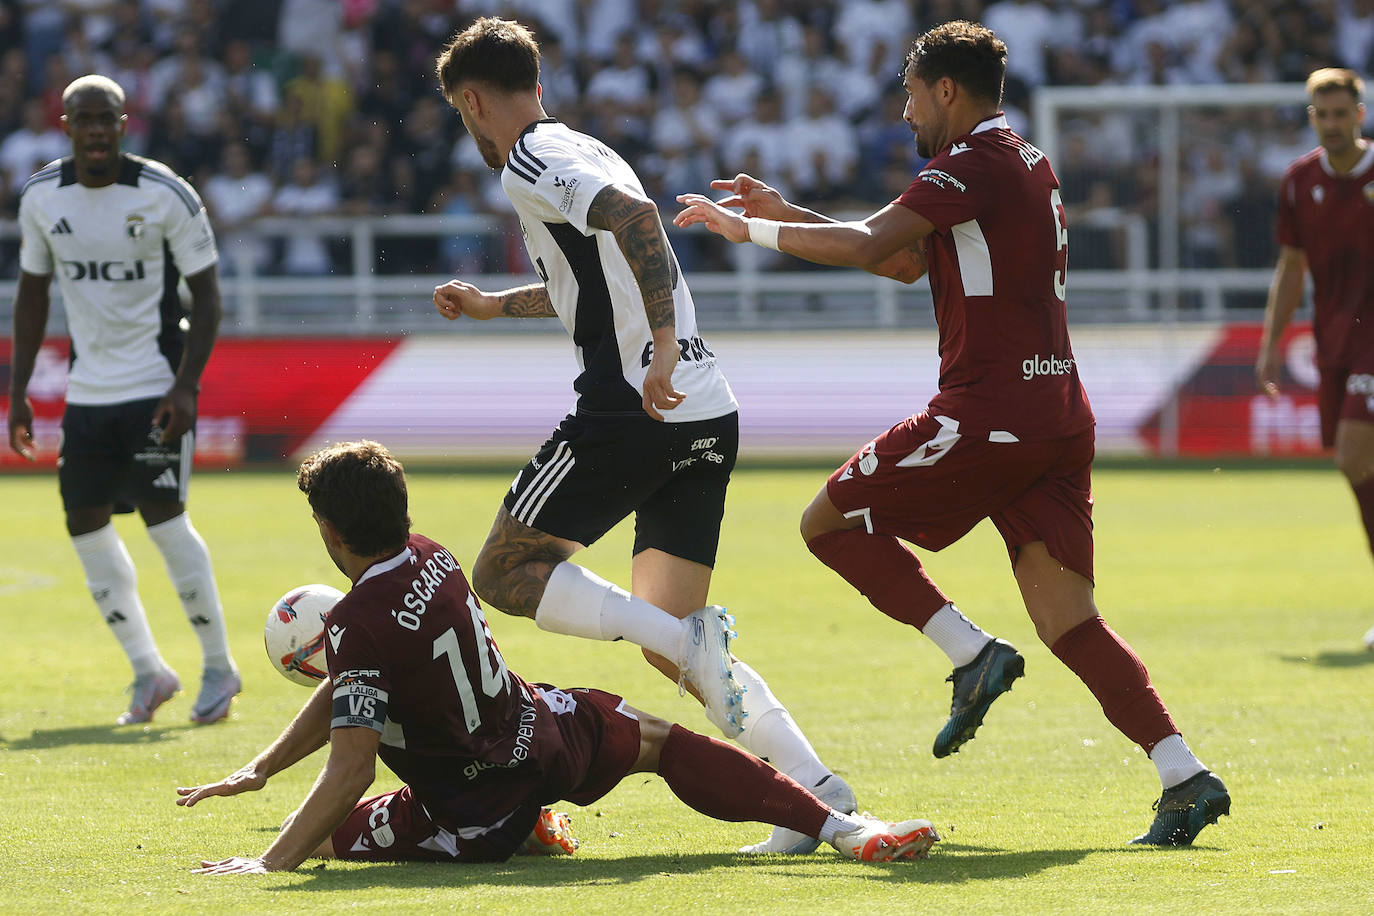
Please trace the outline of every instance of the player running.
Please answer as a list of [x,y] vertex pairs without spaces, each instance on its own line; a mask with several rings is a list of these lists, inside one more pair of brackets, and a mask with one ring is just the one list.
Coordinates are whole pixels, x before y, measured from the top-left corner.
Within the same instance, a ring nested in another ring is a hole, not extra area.
[[[632,709],[621,697],[589,688],[562,689],[528,682],[508,669],[459,565],[446,549],[410,531],[406,479],[401,465],[380,444],[364,441],[331,446],[306,459],[297,475],[328,553],[353,586],[328,615],[327,677],[276,741],[241,769],[214,784],[178,788],[178,804],[190,807],[207,797],[260,790],[270,777],[329,743],[329,758],[307,797],[261,856],[202,862],[201,873],[220,874],[292,870],[309,857],[380,861],[501,862],[523,847],[532,831],[551,826],[542,806],[560,799],[590,805],[632,772],[657,772],[676,796],[699,812],[724,820],[769,822],[830,844],[845,856],[870,862],[923,857],[938,837],[928,821],[911,819],[894,825],[832,809],[785,775],[738,748]],[[377,756],[406,784],[401,789],[360,800],[374,777]]]
[[[74,81],[64,90],[62,124],[72,143],[72,156],[51,163],[29,179],[20,197],[21,271],[14,307],[13,353],[8,424],[11,448],[34,461],[33,409],[26,393],[48,320],[50,282],[55,271],[66,308],[72,344],[58,473],[68,530],[96,605],[135,669],[131,703],[118,724],[144,723],[180,689],[180,681],[158,652],[137,592],[137,574],[128,551],[111,523],[112,513],[139,511],[202,646],[204,671],[190,719],[203,725],[225,718],[242,685],[227,642],[224,617],[207,546],[191,523],[185,506],[192,462],[199,378],[211,354],[221,314],[215,241],[203,205],[193,189],[161,163],[120,152],[126,121],[123,89],[106,77],[90,74]],[[176,285],[183,274],[193,298],[187,333]]]
[[[574,383],[576,407],[515,478],[473,567],[473,586],[488,604],[515,615],[530,617],[543,629],[584,638],[634,641],[658,671],[694,689],[714,726],[842,810],[857,808],[850,786],[829,770],[757,672],[729,655],[730,622],[721,608],[706,605],[729,479],[738,448],[738,405],[711,349],[698,333],[692,299],[653,204],[630,166],[609,147],[548,117],[541,104],[538,44],[520,23],[485,17],[454,37],[435,66],[444,96],[458,111],[488,166],[501,170],[501,183],[519,217],[527,251],[543,282],[490,294],[458,279],[436,288],[434,302],[445,318],[559,317],[573,338],[580,373]],[[633,512],[636,520],[631,594],[568,560]],[[779,831],[744,852],[807,853],[817,847],[814,838]]]
[[[1319,377],[1318,400],[1322,445],[1335,450],[1335,462],[1354,492],[1370,548],[1374,554],[1374,147],[1360,135],[1365,112],[1363,82],[1352,70],[1330,68],[1314,71],[1307,80],[1309,120],[1321,145],[1291,164],[1280,185],[1277,232],[1280,252],[1269,293],[1256,376],[1260,388],[1271,397],[1278,397],[1281,367],[1280,340],[1303,297],[1304,270],[1310,271],[1313,280],[1314,330]],[[1373,628],[1364,637],[1365,646],[1374,651]]]
[[954,664],[951,716],[935,740],[934,756],[945,757],[973,737],[989,706],[1025,670],[1023,656],[964,617],[898,538],[935,551],[954,543],[984,518],[991,518],[1005,541],[1023,600],[1040,638],[1091,689],[1111,723],[1148,753],[1164,786],[1153,825],[1133,843],[1188,846],[1202,828],[1230,810],[1225,785],[1190,752],[1134,651],[1108,627],[1094,605],[1090,473],[1094,450],[1094,419],[1075,366],[1066,325],[1067,229],[1056,176],[1042,152],[1010,130],[1000,110],[1007,48],[988,28],[952,21],[926,32],[913,44],[904,73],[906,119],[928,164],[899,198],[864,221],[838,222],[785,201],[772,189],[748,175],[712,184],[736,193],[722,204],[744,208],[744,218],[696,193],[681,195],[680,227],[699,223],[735,242],[750,241],[819,263],[859,267],[911,282],[929,267],[942,354],[939,391],[926,410],[894,425],[838,468],[802,515],[801,530],[810,550],[886,614],[923,631]]

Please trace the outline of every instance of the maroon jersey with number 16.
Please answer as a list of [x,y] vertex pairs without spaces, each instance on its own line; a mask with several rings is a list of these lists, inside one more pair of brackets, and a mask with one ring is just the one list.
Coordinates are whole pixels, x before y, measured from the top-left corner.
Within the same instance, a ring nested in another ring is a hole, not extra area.
[[1069,339],[1066,316],[1067,225],[1056,176],[1042,152],[1010,130],[1000,113],[941,150],[894,203],[918,213],[936,227],[925,243],[940,339],[940,389],[927,412],[958,421],[958,432],[1003,441],[1032,441],[1067,437],[1094,425],[1093,415],[1080,381]]

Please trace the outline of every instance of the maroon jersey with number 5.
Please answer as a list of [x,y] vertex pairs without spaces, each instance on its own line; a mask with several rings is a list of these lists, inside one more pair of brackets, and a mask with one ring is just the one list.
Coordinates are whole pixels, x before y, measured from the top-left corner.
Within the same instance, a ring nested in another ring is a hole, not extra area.
[[[555,715],[543,693],[508,669],[458,563],[446,549],[423,536],[411,535],[403,552],[370,568],[328,614],[325,647],[334,694],[331,727],[370,727],[381,733],[380,757],[434,812],[440,811],[479,770],[491,767],[527,768],[534,780],[558,757],[562,744]],[[556,703],[563,694],[551,691]]]
[[940,340],[940,387],[927,412],[957,421],[957,432],[1003,441],[1029,441],[1067,437],[1092,426],[1095,420],[1080,381],[1067,330],[1065,287],[1067,279],[1067,224],[1056,175],[1042,152],[1011,130],[1000,113],[941,150],[894,203],[908,208],[933,223],[935,231],[926,237],[926,254]]
[[1342,175],[1333,174],[1325,150],[1318,148],[1295,161],[1286,171],[1280,187],[1277,232],[1279,244],[1304,251],[1313,282],[1314,328],[1319,368],[1367,373],[1374,372],[1374,144],[1370,145],[1353,169]]

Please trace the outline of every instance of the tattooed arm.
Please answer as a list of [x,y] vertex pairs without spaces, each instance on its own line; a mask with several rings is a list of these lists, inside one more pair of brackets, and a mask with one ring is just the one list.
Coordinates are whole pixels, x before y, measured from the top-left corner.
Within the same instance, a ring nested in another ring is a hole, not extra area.
[[653,341],[652,357],[644,381],[643,408],[654,419],[663,420],[660,410],[674,409],[686,396],[672,387],[672,374],[679,357],[675,320],[673,293],[679,279],[677,263],[667,240],[656,206],[650,201],[620,186],[609,185],[597,193],[589,207],[586,221],[591,228],[611,231],[637,280]]
[[470,284],[455,279],[435,289],[434,302],[439,313],[452,321],[463,315],[479,320],[486,320],[497,317],[526,318],[556,317],[546,287],[538,283],[489,294]]

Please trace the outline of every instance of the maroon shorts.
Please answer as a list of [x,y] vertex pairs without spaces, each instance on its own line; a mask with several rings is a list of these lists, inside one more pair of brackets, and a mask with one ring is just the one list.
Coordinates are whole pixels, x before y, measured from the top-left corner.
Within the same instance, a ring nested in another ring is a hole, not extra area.
[[1337,427],[1340,420],[1355,420],[1374,423],[1374,373],[1358,373],[1343,369],[1321,369],[1319,374],[1318,400],[1322,445],[1327,448],[1334,447]]
[[[503,766],[479,768],[466,760],[455,761],[454,793],[426,805],[409,786],[361,800],[331,838],[337,858],[373,861],[504,861],[520,848],[534,826],[542,806],[563,799],[579,805],[592,804],[620,782],[632,769],[641,751],[639,722],[626,710],[621,697],[587,687],[563,690],[535,684],[556,712],[561,743],[540,749],[540,758],[511,769]],[[473,816],[464,810],[499,811]]]
[[960,435],[957,421],[922,413],[900,422],[866,446],[833,473],[826,484],[829,499],[847,517],[862,517],[869,533],[895,536],[935,552],[959,540],[984,518],[991,518],[1006,544],[1013,563],[1019,546],[1043,540],[1052,556],[1068,568],[1093,581],[1091,465],[1094,455],[1093,429],[1066,438],[1034,442],[990,441],[987,436]]

